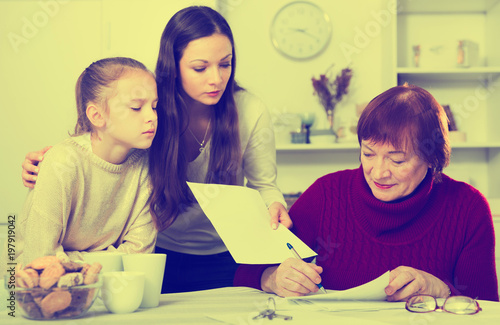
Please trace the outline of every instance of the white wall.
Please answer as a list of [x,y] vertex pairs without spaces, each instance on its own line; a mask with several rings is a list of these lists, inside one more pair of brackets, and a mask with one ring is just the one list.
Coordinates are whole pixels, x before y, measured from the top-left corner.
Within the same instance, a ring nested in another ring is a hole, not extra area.
[[[237,1],[220,0],[219,4],[223,13],[231,26],[234,34],[238,59],[237,66],[237,80],[246,88],[261,97],[267,104],[273,113],[315,111],[323,119],[323,111],[314,95],[311,80],[313,76],[317,78],[331,65],[335,64],[335,73],[349,65],[354,71],[354,75],[346,103],[352,104],[367,101],[390,85],[384,78],[383,62],[384,50],[383,35],[390,32],[387,26],[394,18],[388,13],[386,0],[357,0],[355,4],[347,1],[315,0],[310,1],[322,7],[332,21],[332,38],[326,50],[313,59],[299,61],[286,58],[275,50],[271,42],[269,29],[272,20],[278,9],[290,1],[284,0],[269,1],[265,0]],[[389,14],[387,22],[379,23],[377,19],[382,10]],[[343,51],[342,47],[349,48],[351,52]],[[366,35],[368,29],[371,36]]]
[[[96,1],[91,1],[63,4],[53,1],[50,7],[44,7],[37,1],[0,1],[0,8],[0,76],[0,101],[2,116],[0,120],[1,143],[0,150],[2,157],[0,164],[0,220],[6,220],[8,213],[19,212],[27,192],[21,182],[21,164],[26,153],[60,141],[65,138],[74,125],[75,116],[74,93],[74,85],[79,74],[90,62],[100,57],[101,29],[100,4]],[[88,17],[97,20],[97,24],[90,22]]]
[[130,56],[143,62],[154,71],[162,31],[170,17],[181,8],[195,3],[215,7],[215,0],[64,0],[1,0],[0,6],[0,107],[2,114],[0,121],[1,154],[0,165],[0,223],[5,221],[9,213],[19,213],[28,190],[21,183],[21,164],[26,153],[60,142],[73,130],[76,120],[76,112],[74,96],[74,87],[79,74],[93,61],[110,56]]
[[[395,11],[390,5],[395,2],[384,0],[357,0],[353,2],[334,0],[310,0],[322,8],[332,21],[332,38],[327,48],[313,59],[298,61],[287,58],[274,49],[270,37],[269,29],[274,15],[288,0],[269,1],[265,0],[237,1],[220,0],[219,6],[232,28],[235,39],[237,55],[237,80],[244,87],[261,97],[268,106],[275,119],[275,131],[277,135],[277,145],[291,140],[287,123],[301,123],[291,119],[290,115],[302,112],[316,112],[316,121],[312,128],[325,128],[327,124],[326,116],[314,93],[311,78],[323,74],[330,65],[335,64],[333,72],[337,73],[343,68],[349,66],[354,72],[349,93],[337,108],[336,119],[343,119],[350,122],[355,114],[355,105],[365,103],[384,90],[395,85],[392,56],[387,54],[393,51],[392,24],[396,23],[394,15]],[[278,153],[278,185],[284,193],[303,191],[318,177],[339,169],[355,168],[359,165],[357,152],[351,150],[346,152]]]

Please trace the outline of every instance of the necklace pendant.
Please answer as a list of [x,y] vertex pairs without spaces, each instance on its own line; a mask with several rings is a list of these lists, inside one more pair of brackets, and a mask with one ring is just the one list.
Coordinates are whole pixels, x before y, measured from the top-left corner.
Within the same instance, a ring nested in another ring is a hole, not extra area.
[[206,139],[210,125],[211,121],[211,119],[210,119],[207,126],[204,137],[202,141],[203,142],[199,142],[195,135],[194,134],[188,126],[188,129],[191,134],[195,140],[200,146],[199,150],[201,154],[204,151],[205,147],[204,147]]

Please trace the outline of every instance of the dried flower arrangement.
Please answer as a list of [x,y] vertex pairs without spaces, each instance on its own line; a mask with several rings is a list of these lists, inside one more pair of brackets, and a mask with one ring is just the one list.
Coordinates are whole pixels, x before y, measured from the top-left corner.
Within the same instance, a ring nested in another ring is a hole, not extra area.
[[342,69],[340,73],[336,76],[334,81],[330,81],[329,75],[334,65],[332,65],[326,70],[325,74],[321,74],[319,79],[312,78],[312,82],[314,90],[314,94],[318,96],[321,103],[325,110],[331,129],[333,128],[333,113],[336,106],[348,92],[349,85],[353,74],[352,69],[348,68]]

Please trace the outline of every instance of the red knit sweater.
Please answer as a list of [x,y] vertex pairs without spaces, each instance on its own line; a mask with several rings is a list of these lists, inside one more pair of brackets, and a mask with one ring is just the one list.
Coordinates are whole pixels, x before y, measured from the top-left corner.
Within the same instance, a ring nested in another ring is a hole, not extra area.
[[[480,299],[499,301],[495,263],[495,244],[493,224],[489,205],[481,193],[468,184],[456,181],[443,174],[441,183],[434,183],[430,171],[412,195],[402,200],[388,203],[377,200],[372,194],[364,178],[362,168],[353,170],[340,171],[322,177],[309,187],[290,209],[290,215],[294,223],[293,232],[318,254],[316,263],[323,267],[322,283],[326,289],[344,290],[369,282],[387,271],[402,265],[422,270],[434,275],[449,285],[453,295],[461,294]],[[260,278],[267,265],[241,265],[235,274],[234,285],[260,288]]]

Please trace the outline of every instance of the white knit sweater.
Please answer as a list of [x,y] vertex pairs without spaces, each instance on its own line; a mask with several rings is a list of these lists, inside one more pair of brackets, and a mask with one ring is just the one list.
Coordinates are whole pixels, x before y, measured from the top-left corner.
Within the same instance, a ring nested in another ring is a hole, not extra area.
[[17,222],[16,253],[18,262],[27,263],[39,256],[52,255],[59,251],[65,251],[74,258],[82,257],[80,253],[104,250],[126,252],[153,252],[156,237],[156,233],[149,210],[149,199],[151,191],[148,175],[147,150],[135,150],[130,154],[125,162],[119,165],[112,164],[100,158],[92,152],[89,133],[81,136],[69,138],[50,149],[46,154],[42,163],[35,188],[29,191],[24,207]]

